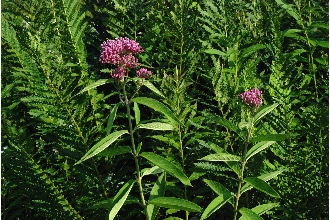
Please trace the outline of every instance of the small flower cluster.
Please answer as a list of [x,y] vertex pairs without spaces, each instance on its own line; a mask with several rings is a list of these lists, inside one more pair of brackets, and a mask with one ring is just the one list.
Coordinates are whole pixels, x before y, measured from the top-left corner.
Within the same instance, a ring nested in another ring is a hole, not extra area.
[[148,69],[142,68],[136,72],[137,76],[140,78],[149,78],[151,75],[151,71],[146,70]]
[[[123,79],[123,78],[127,73],[127,68],[136,68],[140,66],[137,58],[132,55],[134,54],[138,54],[144,51],[139,44],[135,41],[125,37],[125,38],[120,37],[114,40],[107,40],[101,44],[102,50],[100,57],[100,63],[107,63],[112,64],[118,66],[111,73],[112,78],[119,80]],[[142,68],[137,72],[137,76],[141,78],[147,78],[151,76],[151,72],[143,68]]]
[[259,90],[255,88],[252,89],[243,93],[239,95],[240,97],[248,106],[256,109],[257,108],[262,104],[262,91]]

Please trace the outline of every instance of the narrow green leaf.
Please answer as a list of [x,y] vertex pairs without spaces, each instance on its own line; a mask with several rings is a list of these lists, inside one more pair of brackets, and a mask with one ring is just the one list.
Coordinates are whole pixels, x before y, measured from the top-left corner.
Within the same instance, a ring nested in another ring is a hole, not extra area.
[[97,156],[114,156],[126,153],[131,153],[131,148],[128,146],[121,146],[123,147],[108,148],[97,154]]
[[280,198],[279,194],[267,183],[263,180],[256,177],[247,177],[243,180],[245,181],[251,185],[255,188],[267,194],[276,198]]
[[139,124],[140,122],[140,110],[137,103],[135,102],[134,101],[134,105],[133,109],[134,107],[135,118],[136,124]]
[[329,23],[313,23],[309,26],[313,27],[317,27],[327,29],[329,29]]
[[5,88],[4,87],[1,91],[1,97],[3,98],[7,96],[8,94],[9,96],[10,91],[11,91],[15,84],[13,83],[6,85]]
[[241,158],[238,156],[226,153],[220,153],[222,154],[217,153],[219,154],[211,154],[204,157],[198,160],[214,161],[240,161]]
[[324,48],[329,48],[329,41],[317,41],[317,45],[318,45]]
[[124,203],[127,197],[135,182],[134,180],[130,180],[126,184],[125,183],[113,199],[113,204],[114,204],[112,208],[109,213],[109,220],[115,219],[114,218],[117,214],[120,209]]
[[[166,173],[164,172],[157,180],[154,185],[150,193],[149,201],[150,200],[160,197],[163,197],[165,193],[166,181]],[[155,219],[160,208],[159,206],[156,206],[152,204],[148,204],[147,207],[147,214],[148,220],[155,220]]]
[[245,58],[257,51],[263,49],[267,47],[263,44],[255,44],[257,45],[253,45],[243,50],[241,56]]
[[133,99],[132,100],[132,101],[140,104],[145,105],[163,114],[170,120],[176,124],[184,126],[179,120],[171,111],[168,107],[156,100],[151,98],[143,97],[137,97]]
[[128,133],[128,131],[126,130],[121,130],[112,133],[104,138],[96,144],[74,165],[76,165],[96,155],[102,151],[106,148],[121,136],[124,134]]
[[296,137],[298,135],[296,134],[269,134],[265,135],[261,135],[251,138],[250,142],[264,141],[262,142],[267,141],[283,141],[287,139]]
[[[261,215],[275,207],[279,206],[279,203],[267,203],[269,204],[264,204],[256,206],[257,207],[252,208],[252,211],[260,216]],[[249,220],[243,216],[242,216],[238,219],[241,220]]]
[[191,184],[187,176],[178,168],[173,164],[161,156],[155,154],[150,152],[144,152],[139,155],[156,165],[164,170],[171,175],[177,178],[185,185],[191,186]]
[[142,177],[148,175],[155,174],[163,172],[163,169],[159,168],[161,167],[155,166],[151,168],[146,168],[141,171],[142,175]]
[[248,209],[243,207],[239,209],[239,211],[245,219],[250,220],[262,220],[264,219],[250,209]]
[[143,85],[144,85],[152,91],[164,98],[166,97],[150,82],[151,81],[145,80],[143,81]]
[[272,144],[276,142],[274,141],[270,141],[266,142],[260,142],[255,145],[247,152],[246,157],[246,161],[250,158],[256,154],[272,145]]
[[216,123],[225,127],[229,129],[237,134],[243,138],[245,138],[241,130],[241,129],[231,122],[217,115],[209,113],[203,113],[205,117],[206,117],[212,121],[210,122]]
[[114,121],[116,116],[117,110],[119,106],[120,103],[119,103],[115,105],[112,109],[110,113],[109,118],[107,124],[106,131],[107,135],[109,135],[111,131],[113,124]]
[[225,162],[237,175],[241,175],[241,172],[240,167],[237,161],[227,161]]
[[[268,181],[277,176],[286,170],[284,169],[282,170],[276,171],[269,173],[258,176],[258,178],[262,180],[267,182]],[[243,193],[253,188],[249,183],[246,183],[241,189],[241,193]]]
[[174,128],[171,124],[158,122],[151,122],[153,123],[140,124],[139,123],[138,128],[141,128],[153,130],[174,130]]
[[219,50],[215,49],[206,49],[204,52],[208,54],[214,54],[222,56],[227,56],[227,54]]
[[228,189],[221,184],[211,180],[206,179],[202,180],[216,193],[219,195],[224,195],[225,198],[230,197],[233,195]]
[[[91,205],[93,206],[88,207],[88,209],[97,209],[99,208],[111,210],[114,205],[113,202],[114,198],[109,198],[109,199],[101,201],[102,202],[96,202],[98,203]],[[131,196],[130,197],[129,194],[124,203],[124,205],[131,204],[137,204],[139,203],[139,199],[135,197]]]
[[276,103],[271,105],[270,105],[259,108],[259,109],[256,114],[254,118],[255,118],[254,121],[254,123],[258,123],[256,122],[258,121],[263,117],[273,110],[274,109],[280,104]]
[[71,97],[73,97],[76,96],[84,92],[97,87],[103,85],[112,81],[112,79],[101,79],[87,86],[75,95]]
[[301,24],[301,22],[298,11],[294,8],[293,9],[293,5],[289,5],[285,3],[281,0],[275,0],[279,6],[286,10],[288,14],[289,14],[296,20],[298,24]]
[[211,202],[206,208],[203,213],[201,217],[201,220],[203,220],[207,218],[220,208],[226,203],[234,196],[232,194],[229,198],[226,194],[221,194],[223,195],[220,195],[213,200]]
[[186,200],[173,197],[158,197],[149,201],[150,204],[156,205],[162,207],[175,209],[179,210],[183,210],[193,212],[201,212],[203,209],[201,207],[194,203]]

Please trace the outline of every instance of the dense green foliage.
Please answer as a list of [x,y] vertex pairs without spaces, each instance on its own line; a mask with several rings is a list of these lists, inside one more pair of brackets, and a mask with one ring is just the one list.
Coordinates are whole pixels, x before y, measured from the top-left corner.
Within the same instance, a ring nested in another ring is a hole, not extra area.
[[[254,189],[243,194],[239,205],[248,208],[271,202],[277,204],[261,216],[265,219],[327,219],[329,202],[328,179],[329,157],[328,108],[329,82],[328,1],[302,0],[256,0],[250,1],[206,0],[202,1],[182,0],[127,0],[123,1],[107,0],[94,1],[90,0],[3,0],[1,23],[1,137],[1,219],[108,219],[108,206],[118,200],[117,192],[130,192],[116,219],[145,219],[138,201],[139,191],[132,181],[135,174],[134,161],[126,147],[130,144],[129,136],[121,137],[106,150],[102,154],[75,165],[87,152],[107,135],[115,131],[128,130],[126,111],[119,101],[116,84],[109,75],[111,68],[99,62],[101,42],[123,36],[136,40],[146,50],[139,57],[143,67],[149,68],[153,74],[150,80],[164,96],[151,92],[146,86],[140,89],[139,96],[155,98],[165,104],[182,123],[173,131],[137,130],[135,134],[136,142],[143,150],[140,162],[141,169],[149,168],[155,158],[147,152],[151,152],[171,162],[182,174],[182,179],[175,178],[169,171],[166,176],[157,171],[143,177],[144,190],[148,198],[156,181],[172,203],[176,202],[175,198],[187,200],[199,205],[190,210],[189,217],[199,219],[202,215],[200,207],[205,209],[216,196],[211,184],[222,184],[232,191],[236,191],[237,175],[224,163],[198,160],[221,149],[231,154],[240,155],[244,140],[238,131],[248,128],[249,113],[237,95],[254,87],[263,91],[263,105],[280,104],[256,125],[254,132],[259,135],[280,134],[294,134],[287,139],[274,143],[269,149],[251,158],[245,170],[247,176],[258,176],[278,170],[286,170],[268,183],[281,197],[275,198]],[[171,219],[184,218],[185,212],[169,207],[159,209],[156,219]],[[164,117],[161,113],[149,109],[138,100],[141,121],[151,121]],[[228,203],[210,215],[209,219],[232,219],[233,207]],[[78,93],[99,79],[105,79],[106,84]],[[162,202],[150,196],[151,204],[167,207]],[[138,109],[135,105],[132,117],[136,121]],[[127,86],[129,93],[135,92]]]

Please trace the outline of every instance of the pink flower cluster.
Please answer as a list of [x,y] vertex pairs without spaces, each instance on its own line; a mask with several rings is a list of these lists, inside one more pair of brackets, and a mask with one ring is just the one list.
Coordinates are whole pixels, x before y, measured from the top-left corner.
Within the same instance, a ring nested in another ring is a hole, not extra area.
[[140,78],[145,78],[143,79],[148,78],[151,76],[151,71],[146,70],[148,69],[142,68],[136,72],[137,76]]
[[110,74],[112,78],[119,80],[123,78],[126,74],[126,69],[121,67],[117,67],[119,68],[115,68]]
[[250,107],[253,107],[258,108],[262,103],[262,91],[259,90],[255,88],[252,89],[243,93],[239,95],[242,100]]
[[[137,42],[126,37],[124,38],[121,37],[114,40],[107,40],[101,44],[102,49],[100,57],[100,63],[107,63],[112,64],[118,67],[111,72],[112,78],[119,80],[123,79],[123,78],[127,73],[127,68],[136,68],[140,66],[137,58],[132,55],[134,54],[138,54],[144,51]],[[146,78],[150,76],[151,72],[143,68],[137,71],[137,76],[141,78]]]

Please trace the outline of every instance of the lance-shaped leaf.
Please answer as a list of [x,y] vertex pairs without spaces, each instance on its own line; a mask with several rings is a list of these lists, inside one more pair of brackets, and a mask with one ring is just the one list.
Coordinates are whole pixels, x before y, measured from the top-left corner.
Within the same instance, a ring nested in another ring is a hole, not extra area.
[[131,180],[126,183],[126,185],[125,183],[113,199],[113,206],[110,211],[109,214],[109,220],[115,219],[114,218],[117,214],[120,209],[124,203],[127,197],[135,182],[134,180]]
[[212,201],[205,210],[203,214],[201,219],[203,219],[207,218],[213,213],[230,200],[230,198],[234,196],[234,194],[232,193],[225,187],[221,184],[211,180],[204,179],[203,181],[216,193],[219,195],[219,196]]
[[202,180],[216,193],[219,195],[226,195],[228,196],[226,197],[234,195],[228,190],[228,189],[221,184],[211,180],[206,179]]
[[234,196],[230,194],[223,194],[221,195],[220,195],[213,200],[211,202],[206,208],[203,213],[201,217],[201,220],[208,218],[208,217],[220,208],[226,203]]
[[245,219],[250,220],[263,220],[262,216],[261,218],[260,216],[250,209],[242,207],[242,208],[239,209],[239,211]]
[[241,56],[245,58],[252,54],[253,53],[261,49],[263,49],[267,47],[263,44],[256,44],[244,49],[241,54]]
[[227,120],[217,115],[206,112],[207,113],[202,113],[204,114],[206,118],[210,119],[213,123],[216,123],[225,127],[229,129],[239,135],[240,137],[245,138],[244,132],[237,126],[230,121]]
[[143,85],[144,85],[152,91],[164,98],[166,97],[150,82],[151,81],[145,80],[143,81]]
[[134,107],[135,118],[136,124],[139,124],[140,122],[140,110],[137,103],[135,102],[134,101],[134,105],[133,109]]
[[211,48],[212,49],[206,49],[204,52],[208,54],[214,54],[222,56],[227,56],[227,54],[219,50]]
[[106,148],[121,136],[124,134],[128,133],[128,131],[126,130],[121,130],[112,133],[104,138],[91,148],[75,165],[80,163],[96,155],[102,151]]
[[239,165],[237,161],[227,161],[225,162],[237,175],[241,175],[241,170]]
[[172,197],[158,197],[149,201],[150,204],[156,205],[162,207],[173,209],[182,210],[193,212],[201,212],[203,209],[201,207],[194,203],[183,199]]
[[114,156],[126,153],[131,153],[132,151],[130,147],[128,146],[121,146],[123,147],[108,148],[97,154],[97,156]]
[[133,99],[132,100],[132,101],[140,104],[145,105],[163,114],[170,120],[175,123],[175,124],[184,126],[179,120],[172,112],[169,108],[160,102],[154,99],[145,97],[137,97]]
[[177,178],[185,185],[191,186],[191,184],[188,178],[180,169],[170,162],[161,156],[157,155],[153,153],[148,152],[144,152],[139,155],[156,165],[164,170],[171,175]]
[[159,122],[151,122],[153,123],[140,124],[136,127],[141,128],[153,130],[173,130],[174,128],[171,124]]
[[75,95],[71,97],[73,97],[76,96],[84,92],[97,87],[101,85],[103,85],[112,81],[112,79],[101,79],[87,86]]
[[276,142],[274,141],[270,141],[266,142],[260,142],[255,145],[247,152],[246,156],[246,160],[247,160],[256,154],[272,145],[272,144]]
[[265,141],[283,141],[287,139],[292,138],[297,136],[297,134],[269,134],[265,135],[261,135],[251,138],[250,142]]
[[[286,170],[284,168],[283,170],[271,172],[271,173],[264,174],[258,177],[260,179],[267,182],[268,181],[282,173],[282,172]],[[253,188],[249,183],[246,183],[241,189],[241,193],[245,193],[244,192]]]
[[[269,204],[264,204],[256,206],[257,207],[252,208],[252,211],[260,216],[261,215],[275,207],[279,206],[279,203],[267,203]],[[249,220],[246,217],[242,216],[238,219],[241,220]]]
[[260,119],[266,115],[274,109],[280,104],[276,103],[274,104],[262,107],[261,106],[255,115],[254,119],[254,123],[257,123]]
[[[114,199],[114,197],[106,200],[100,201],[102,202],[96,202],[98,203],[91,205],[93,206],[88,207],[88,209],[97,209],[99,208],[111,210],[114,205],[113,201]],[[137,204],[139,203],[139,199],[135,197],[131,196],[128,195],[124,203],[124,205],[133,204]]]
[[[166,179],[166,173],[164,172],[158,179],[155,183],[150,193],[149,201],[150,200],[160,197],[163,197],[165,193]],[[160,208],[160,207],[149,203],[147,206],[147,214],[148,220],[153,220],[155,219]]]
[[146,168],[141,171],[142,175],[141,175],[142,177],[148,175],[155,174],[163,172],[163,169],[159,168],[161,167],[155,166],[151,168]]
[[279,194],[266,182],[263,180],[256,177],[247,177],[243,180],[251,185],[258,190],[263,192],[271,196],[278,198],[280,198]]
[[109,135],[111,131],[113,124],[114,121],[116,116],[117,110],[119,106],[120,103],[119,103],[115,105],[112,109],[110,113],[107,125],[106,130],[107,135]]
[[211,154],[204,157],[198,160],[214,161],[240,161],[240,157],[238,156],[226,153],[220,153],[216,154]]
[[281,0],[275,0],[278,5],[287,11],[287,13],[291,15],[297,22],[297,23],[301,25],[302,24],[302,20],[301,22],[300,17],[298,11],[292,6],[294,5],[289,5],[285,3]]

